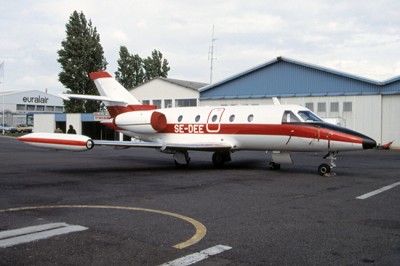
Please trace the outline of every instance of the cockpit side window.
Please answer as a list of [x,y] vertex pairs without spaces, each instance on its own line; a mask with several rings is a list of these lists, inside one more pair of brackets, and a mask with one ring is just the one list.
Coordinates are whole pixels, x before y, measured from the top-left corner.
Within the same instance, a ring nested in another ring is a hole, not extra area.
[[299,111],[298,114],[305,122],[321,122],[324,121],[315,114],[310,111]]
[[282,123],[290,123],[301,122],[299,118],[291,111],[288,111],[288,110],[284,112],[282,119]]

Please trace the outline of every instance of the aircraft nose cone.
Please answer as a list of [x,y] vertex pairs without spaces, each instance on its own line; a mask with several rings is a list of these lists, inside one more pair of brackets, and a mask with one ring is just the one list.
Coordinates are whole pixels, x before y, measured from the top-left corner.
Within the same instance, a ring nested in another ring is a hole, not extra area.
[[363,149],[372,149],[376,147],[376,141],[370,138],[366,137],[364,137],[363,139],[362,146],[363,144]]

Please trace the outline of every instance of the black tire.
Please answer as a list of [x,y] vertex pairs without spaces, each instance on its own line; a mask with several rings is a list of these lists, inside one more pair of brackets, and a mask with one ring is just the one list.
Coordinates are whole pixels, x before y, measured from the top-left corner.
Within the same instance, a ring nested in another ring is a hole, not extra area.
[[318,173],[322,176],[326,175],[324,174],[329,174],[331,172],[331,168],[330,165],[326,164],[321,164],[318,168]]
[[93,140],[89,139],[86,144],[87,149],[90,150],[94,147],[95,144],[94,144]]
[[224,162],[225,162],[224,157],[222,152],[214,152],[212,156],[212,161],[214,166],[219,167],[223,166]]
[[280,164],[278,164],[274,162],[270,162],[269,165],[271,170],[279,170],[280,168]]
[[184,169],[188,168],[188,164],[181,164],[175,160],[174,161],[174,162],[177,168],[180,169]]

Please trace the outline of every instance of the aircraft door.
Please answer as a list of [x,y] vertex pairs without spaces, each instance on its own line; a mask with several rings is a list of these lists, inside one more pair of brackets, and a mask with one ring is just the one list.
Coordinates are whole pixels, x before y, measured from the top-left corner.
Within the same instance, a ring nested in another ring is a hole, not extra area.
[[207,121],[207,131],[210,132],[216,133],[219,132],[220,128],[220,124],[223,113],[225,109],[223,108],[215,108],[210,111]]

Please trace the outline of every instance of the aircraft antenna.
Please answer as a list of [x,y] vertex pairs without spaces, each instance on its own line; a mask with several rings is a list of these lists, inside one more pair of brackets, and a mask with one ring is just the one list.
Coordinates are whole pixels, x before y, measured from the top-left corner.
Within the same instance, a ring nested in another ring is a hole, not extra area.
[[214,25],[213,23],[212,37],[211,41],[211,45],[209,49],[209,55],[208,60],[210,60],[210,84],[212,83],[213,73],[213,61],[217,59],[214,56],[214,42],[218,39],[214,38]]

